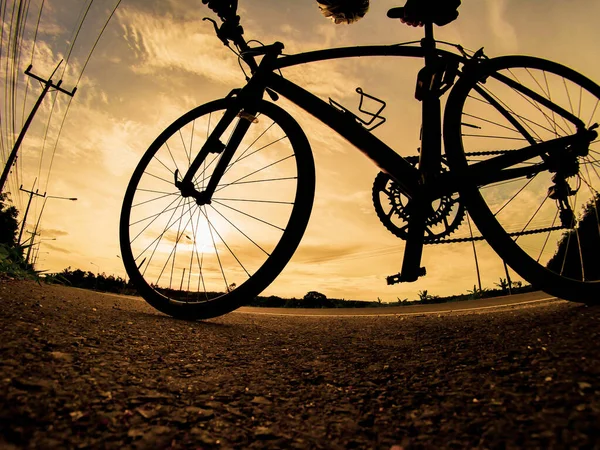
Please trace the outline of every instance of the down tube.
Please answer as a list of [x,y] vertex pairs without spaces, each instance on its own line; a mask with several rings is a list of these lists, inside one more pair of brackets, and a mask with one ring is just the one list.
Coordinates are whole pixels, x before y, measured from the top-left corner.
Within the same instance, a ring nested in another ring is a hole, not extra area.
[[364,128],[335,109],[319,98],[302,88],[274,73],[269,73],[265,83],[275,91],[293,102],[338,133],[359,149],[383,171],[393,177],[407,197],[413,198],[419,187],[419,177],[418,172],[412,165]]

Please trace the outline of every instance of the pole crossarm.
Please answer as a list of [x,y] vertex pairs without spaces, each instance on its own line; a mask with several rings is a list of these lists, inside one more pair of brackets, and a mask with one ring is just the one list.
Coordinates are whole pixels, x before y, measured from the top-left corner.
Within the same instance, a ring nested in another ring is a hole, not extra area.
[[53,84],[51,77],[52,77],[60,65],[60,62],[51,76],[50,79],[46,80],[37,75],[31,73],[32,65],[28,66],[24,73],[29,76],[39,81],[43,85],[49,84],[50,87],[67,95],[73,97],[76,91],[77,91],[77,87],[74,87],[71,92],[60,87],[62,83],[62,79],[57,82],[57,84]]
[[8,158],[0,179],[0,193],[2,192],[10,171],[16,160],[19,148],[32,121],[44,98],[51,88],[70,96],[73,97],[77,89],[75,86],[72,91],[68,91],[60,87],[62,83],[62,79],[55,84],[53,82],[51,78],[56,72],[62,62],[62,60],[57,66],[49,79],[46,80],[32,73],[31,74],[32,65],[29,65],[25,71],[25,74],[39,81],[44,87],[39,97],[27,119],[18,137]]

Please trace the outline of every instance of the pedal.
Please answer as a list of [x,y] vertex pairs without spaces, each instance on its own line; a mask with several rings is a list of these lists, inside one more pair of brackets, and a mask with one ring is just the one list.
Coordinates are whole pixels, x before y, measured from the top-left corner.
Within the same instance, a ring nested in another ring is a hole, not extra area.
[[[402,272],[397,274],[386,277],[386,279],[387,285],[391,285],[406,282],[410,282],[417,281],[414,279],[405,279],[407,278],[402,276]],[[418,278],[426,275],[426,269],[425,267],[421,267],[418,274]]]

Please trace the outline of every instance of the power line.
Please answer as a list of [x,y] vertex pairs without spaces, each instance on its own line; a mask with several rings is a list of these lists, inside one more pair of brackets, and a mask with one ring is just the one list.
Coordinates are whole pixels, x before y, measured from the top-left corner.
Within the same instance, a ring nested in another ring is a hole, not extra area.
[[[10,3],[6,0],[0,2],[0,14],[2,21],[0,36],[0,61],[4,62],[4,67],[0,66],[5,75],[4,86],[4,103],[0,111],[0,153],[3,159],[8,162],[9,152],[16,142],[18,128],[19,114],[21,128],[24,124],[30,87],[28,78],[19,92],[20,76],[19,66],[26,49],[24,45],[26,33],[33,33],[33,41],[27,41],[27,47],[31,47],[31,64],[34,60],[45,6],[45,0],[38,0],[39,8],[36,12],[35,28],[27,26],[34,15],[31,0],[15,0]],[[84,3],[70,39],[63,74],[65,74],[85,25],[89,19],[93,0],[89,0]],[[6,186],[13,195],[13,201],[21,203],[22,195],[18,187],[27,172],[27,165],[24,158],[14,159]],[[50,130],[57,112],[57,96],[55,94],[45,126],[42,149],[39,153],[39,162],[37,173],[40,186],[43,180],[41,175],[48,152],[46,148],[49,144]],[[85,71],[100,40],[121,2],[117,0],[115,4],[97,36],[78,75],[75,87],[81,82]],[[49,161],[45,184],[47,188],[51,178],[54,158],[72,101],[72,97],[68,102],[62,116]],[[22,106],[22,110],[18,111],[17,105]]]
[[71,55],[80,32],[82,28],[84,22],[88,14],[94,0],[89,0],[88,5],[82,17],[71,41],[72,42],[67,54],[65,62],[65,68],[64,66],[62,77],[65,73],[70,60]]
[[[93,2],[93,0],[90,0],[84,13],[80,15],[81,19],[71,40],[71,44],[68,49],[64,67],[61,76],[61,81],[65,74],[69,61],[69,60],[82,27]],[[39,162],[38,173],[38,178],[40,178],[42,169],[44,153],[46,145],[48,134],[50,130],[50,126],[54,112],[58,95],[55,95],[52,102],[44,134]],[[46,181],[46,187],[47,189],[49,176],[53,163],[56,146],[55,146],[51,158],[50,167]],[[68,111],[68,107],[63,117],[63,123]]]
[[[93,53],[95,50],[105,30],[116,11],[122,0],[118,0],[111,13],[104,24],[93,45],[86,59],[75,85],[76,88],[81,80]],[[55,142],[53,150],[47,177],[46,178],[46,185],[45,189],[47,190],[50,179],[51,170],[53,165],[54,158],[60,137],[66,120],[67,114],[71,105],[73,98],[70,98],[67,105]]]

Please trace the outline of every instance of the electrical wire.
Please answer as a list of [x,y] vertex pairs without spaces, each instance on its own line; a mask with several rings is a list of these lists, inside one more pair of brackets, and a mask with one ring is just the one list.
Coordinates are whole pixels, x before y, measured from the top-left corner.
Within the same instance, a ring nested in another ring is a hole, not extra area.
[[[76,42],[92,4],[94,0],[89,0],[86,8],[82,9],[82,13],[80,13],[80,20],[70,40],[71,43],[68,49],[65,63],[60,79],[64,77],[68,64]],[[44,157],[44,153],[46,148],[47,138],[49,133],[52,120],[58,97],[56,94],[53,99],[48,117],[43,139],[41,153],[39,158],[38,177],[41,181],[41,174]],[[54,156],[54,149],[51,159],[50,169],[51,169]],[[46,188],[48,184],[48,178],[46,181]],[[67,112],[65,111],[65,117]]]
[[[4,116],[4,135],[6,144],[6,160],[8,159],[8,155],[14,144],[14,121],[11,113],[14,107],[13,96],[15,88],[14,80],[12,76],[13,72],[11,68],[14,62],[13,55],[13,49],[14,45],[13,36],[13,32],[15,25],[15,21],[16,3],[13,3],[12,8],[9,30],[8,30],[6,54],[4,60],[6,61],[4,70],[5,76],[4,93],[5,91]],[[18,184],[18,179],[16,179],[14,169],[8,179],[9,186],[11,184],[10,192],[19,194],[19,190],[15,188]],[[3,25],[7,19],[3,16]]]
[[67,69],[73,49],[78,38],[80,32],[86,19],[90,9],[94,0],[89,0],[89,2],[86,9],[82,16],[78,26],[71,40],[71,44],[65,59],[65,65],[62,72],[61,79],[63,77]]
[[[45,0],[40,0],[32,42],[25,47],[24,40],[33,10],[31,0],[16,0],[11,2],[4,0],[0,1],[0,15],[2,22],[0,33],[0,69],[4,75],[4,103],[0,109],[0,154],[6,162],[16,139],[20,118],[21,130],[26,118],[26,107],[31,88],[30,84],[31,80],[27,78],[22,88],[23,98],[19,93],[19,68],[25,51],[31,49],[30,64],[33,64],[44,10],[46,4]],[[66,62],[62,72],[64,76],[74,54],[75,46],[78,42],[90,13],[94,0],[88,0],[83,7],[73,30],[67,51]],[[5,187],[11,194],[13,201],[21,199],[19,185],[25,171],[24,159],[17,157]],[[53,116],[56,116],[58,91],[52,98],[52,104],[45,128],[43,145],[39,155],[38,178],[41,182],[41,173],[48,153],[47,148]],[[75,87],[79,84],[101,37],[122,1],[118,0],[96,38],[78,75]],[[45,184],[47,190],[51,177],[53,163],[59,140],[73,99],[70,98],[63,113],[50,158]],[[23,109],[19,112],[17,105]]]
[[[23,45],[24,36],[27,22],[29,16],[30,0],[27,0],[25,10],[24,18],[19,28],[18,47],[19,49],[15,69],[15,75],[18,76],[18,69],[21,65],[21,60]],[[15,162],[15,170],[18,178],[23,179],[23,166],[22,161],[18,157]],[[25,107],[23,107],[22,110],[20,129],[23,128],[25,112]],[[25,90],[24,104],[26,100],[26,92]],[[29,84],[27,80],[26,85],[26,89]],[[16,109],[15,114],[16,116]]]
[[[29,12],[30,0],[26,0],[24,7],[24,10],[19,16],[16,29],[17,33],[15,40],[15,50],[16,48],[13,70],[15,82],[15,90],[13,94],[14,98],[13,123],[16,125],[18,93],[17,89],[18,83],[19,70],[21,59],[25,29]],[[22,159],[18,158],[15,161],[14,172],[17,183],[18,184],[19,177],[23,181],[23,168]],[[23,121],[22,119],[20,128],[22,129]]]
[[[118,0],[97,37],[86,59],[75,85],[77,88],[81,80],[94,51],[96,48],[110,21],[114,15],[122,0]],[[58,132],[53,150],[46,180],[45,190],[48,189],[54,158],[62,131],[66,120],[67,114],[72,103],[73,97],[70,97],[61,123]]]

